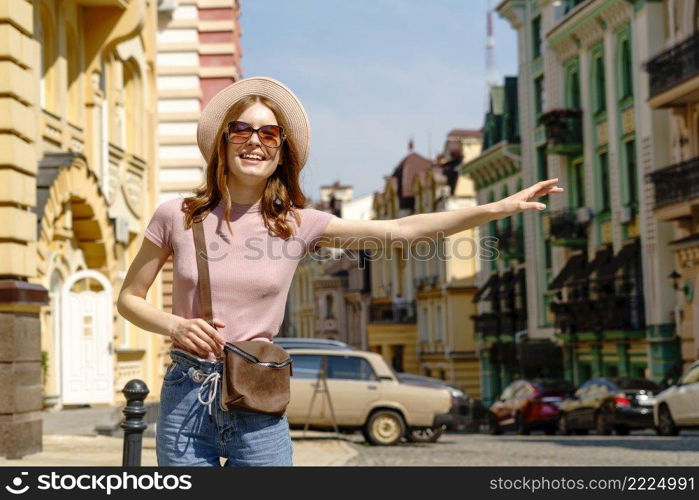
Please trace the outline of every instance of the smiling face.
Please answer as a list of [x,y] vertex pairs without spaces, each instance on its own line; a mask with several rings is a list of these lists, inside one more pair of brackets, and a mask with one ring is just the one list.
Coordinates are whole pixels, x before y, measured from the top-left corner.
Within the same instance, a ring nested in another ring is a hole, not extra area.
[[[263,145],[257,133],[253,133],[245,143],[237,144],[226,141],[226,153],[229,170],[234,179],[241,183],[257,182],[265,180],[272,175],[280,162],[281,148],[270,148]],[[255,102],[244,110],[235,120],[245,122],[257,129],[265,125],[278,125],[277,118],[270,108],[259,102]]]

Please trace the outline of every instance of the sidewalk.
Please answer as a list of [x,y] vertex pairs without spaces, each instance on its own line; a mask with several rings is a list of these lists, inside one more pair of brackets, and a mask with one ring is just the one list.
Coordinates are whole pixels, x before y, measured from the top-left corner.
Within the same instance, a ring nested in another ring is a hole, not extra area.
[[[121,466],[123,439],[105,436],[67,435],[44,435],[42,452],[26,456],[20,460],[10,460],[0,457],[0,466]],[[307,438],[301,440],[299,431],[292,431],[295,466],[335,466],[344,465],[358,453],[348,442],[332,438],[332,434],[327,435],[331,437],[315,437],[322,433],[309,434]],[[155,445],[155,438],[143,438],[142,466],[156,466]]]
[[[19,460],[9,460],[0,456],[0,466],[121,466],[123,442],[123,438],[98,435],[94,427],[109,420],[114,414],[115,407],[97,407],[43,412],[43,452],[28,455]],[[304,438],[302,431],[293,430],[291,434],[294,451],[294,466],[332,466],[343,465],[356,456],[357,452],[348,442],[332,433],[310,432]],[[156,466],[155,441],[154,437],[144,437],[142,448],[142,466]]]

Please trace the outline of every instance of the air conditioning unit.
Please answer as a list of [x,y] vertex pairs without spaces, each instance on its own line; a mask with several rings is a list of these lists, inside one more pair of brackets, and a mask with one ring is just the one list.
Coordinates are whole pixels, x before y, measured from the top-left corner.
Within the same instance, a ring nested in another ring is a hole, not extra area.
[[161,12],[171,12],[175,10],[177,8],[178,4],[178,0],[158,0],[158,11]]
[[579,223],[586,223],[590,221],[592,217],[592,211],[590,208],[586,207],[582,207],[577,209],[576,214],[576,218]]
[[631,207],[622,207],[621,211],[620,212],[620,222],[622,223],[626,223],[630,222],[633,218],[634,213]]

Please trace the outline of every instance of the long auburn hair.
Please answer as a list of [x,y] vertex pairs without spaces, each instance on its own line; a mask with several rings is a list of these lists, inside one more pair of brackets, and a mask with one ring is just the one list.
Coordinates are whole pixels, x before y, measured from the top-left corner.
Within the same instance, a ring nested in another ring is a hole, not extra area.
[[225,221],[232,236],[233,233],[229,219],[232,205],[228,188],[229,174],[224,131],[229,120],[237,118],[251,105],[258,102],[270,108],[287,134],[287,138],[282,145],[277,167],[267,180],[261,201],[261,211],[266,228],[275,235],[286,240],[294,234],[287,220],[287,214],[292,213],[298,225],[300,221],[297,208],[305,206],[307,200],[299,185],[299,176],[301,168],[298,151],[294,139],[288,137],[290,128],[277,104],[262,96],[254,94],[237,101],[222,122],[217,133],[217,145],[207,165],[206,178],[203,184],[193,190],[194,195],[183,199],[184,224],[186,229],[190,228],[194,219],[207,216],[222,200]]

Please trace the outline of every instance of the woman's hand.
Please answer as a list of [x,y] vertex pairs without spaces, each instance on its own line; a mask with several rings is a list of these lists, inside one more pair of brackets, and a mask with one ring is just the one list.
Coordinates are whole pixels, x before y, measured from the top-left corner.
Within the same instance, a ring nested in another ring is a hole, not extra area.
[[[225,341],[220,333],[204,319],[200,318],[187,319],[181,317],[170,336],[175,347],[205,357],[212,353],[218,357],[222,352]],[[213,322],[214,326],[221,328],[226,326],[223,322],[214,318]]]
[[547,207],[543,203],[531,201],[537,198],[553,193],[562,193],[564,189],[555,185],[559,178],[554,178],[539,182],[527,188],[499,201],[495,202],[499,207],[498,212],[502,214],[502,218],[508,217],[527,210],[543,210]]

